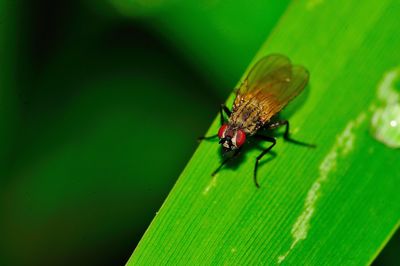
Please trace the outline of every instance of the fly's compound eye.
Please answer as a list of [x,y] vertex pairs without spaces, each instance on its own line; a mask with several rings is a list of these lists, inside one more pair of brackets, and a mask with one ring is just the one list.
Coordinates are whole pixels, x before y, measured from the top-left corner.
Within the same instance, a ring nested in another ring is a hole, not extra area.
[[223,124],[220,128],[218,132],[218,136],[220,139],[224,137],[225,133],[226,130],[228,126],[227,124]]
[[238,130],[236,133],[236,146],[238,147],[242,146],[245,142],[246,139],[246,135],[244,131],[242,130]]

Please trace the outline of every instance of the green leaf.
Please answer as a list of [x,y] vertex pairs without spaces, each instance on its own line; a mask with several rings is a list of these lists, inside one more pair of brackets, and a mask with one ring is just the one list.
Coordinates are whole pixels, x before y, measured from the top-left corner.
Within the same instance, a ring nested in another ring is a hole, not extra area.
[[[252,63],[267,53],[276,52],[286,54],[296,63],[305,65],[311,73],[310,86],[282,115],[291,120],[292,137],[318,145],[316,149],[305,148],[285,142],[280,137],[274,151],[275,157],[271,159],[265,158],[258,171],[261,188],[257,190],[251,178],[256,156],[261,152],[256,146],[245,150],[240,158],[222,170],[212,179],[211,174],[218,166],[222,160],[217,142],[202,142],[128,262],[127,265],[194,264],[229,264],[242,265],[265,264],[295,264],[301,262],[313,265],[359,265],[371,263],[399,225],[400,219],[400,178],[397,165],[400,151],[389,147],[373,136],[378,129],[371,129],[371,118],[379,109],[391,104],[399,104],[386,98],[388,91],[399,93],[400,37],[398,23],[399,3],[395,0],[352,2],[342,0],[326,2],[322,0],[294,1]],[[216,118],[207,135],[215,134],[219,126]],[[384,121],[379,127],[389,127]],[[233,99],[232,95],[228,102],[229,107]]]

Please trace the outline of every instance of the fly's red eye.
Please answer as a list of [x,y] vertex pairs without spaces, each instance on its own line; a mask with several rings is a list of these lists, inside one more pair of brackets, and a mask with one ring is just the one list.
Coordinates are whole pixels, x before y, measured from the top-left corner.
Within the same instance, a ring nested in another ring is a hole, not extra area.
[[223,137],[224,133],[227,128],[228,125],[227,124],[223,124],[220,128],[218,132],[218,137],[221,139]]
[[242,130],[238,130],[236,133],[236,146],[239,147],[243,145],[246,139],[246,135],[244,131]]

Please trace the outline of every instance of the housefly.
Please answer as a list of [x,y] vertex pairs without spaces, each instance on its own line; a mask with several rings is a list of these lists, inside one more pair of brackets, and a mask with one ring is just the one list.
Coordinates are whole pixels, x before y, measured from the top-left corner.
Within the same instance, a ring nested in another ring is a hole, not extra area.
[[[247,138],[251,136],[272,143],[269,147],[262,151],[260,155],[256,158],[253,176],[256,187],[260,187],[257,178],[257,171],[259,162],[265,154],[269,152],[277,142],[274,137],[261,134],[261,132],[275,129],[285,125],[284,139],[291,142],[305,146],[314,147],[313,145],[291,139],[289,135],[289,121],[278,119],[277,114],[294,98],[301,93],[304,88],[307,84],[309,79],[309,73],[307,69],[299,65],[292,65],[291,61],[285,56],[280,54],[271,54],[260,59],[250,71],[248,75],[236,92],[236,97],[233,104],[232,111],[222,103],[220,110],[221,124],[218,134],[208,137],[203,137],[199,139],[209,139],[218,137],[224,155],[228,153],[233,153],[233,155],[225,159],[212,175],[214,175],[230,160],[238,155]],[[230,118],[226,121],[224,117],[224,112]]]

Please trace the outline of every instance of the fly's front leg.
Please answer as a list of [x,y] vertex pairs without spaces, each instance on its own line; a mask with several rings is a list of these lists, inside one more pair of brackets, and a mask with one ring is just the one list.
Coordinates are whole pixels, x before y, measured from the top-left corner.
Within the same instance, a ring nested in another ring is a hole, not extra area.
[[272,143],[269,147],[262,152],[259,156],[257,156],[255,164],[254,171],[253,175],[255,184],[258,189],[260,187],[258,182],[257,179],[257,171],[259,162],[263,157],[266,154],[275,146],[276,142],[275,138],[273,137],[264,136],[260,135],[255,135],[255,137],[259,138],[265,141]]
[[198,137],[198,141],[204,140],[208,140],[213,139],[219,136],[217,135],[219,134],[215,134],[215,135],[208,136],[204,136]]
[[225,114],[229,117],[231,116],[231,112],[228,107],[224,104],[221,104],[220,109],[220,120],[222,126],[225,122],[226,122],[224,117],[223,112],[225,112]]
[[219,172],[225,164],[234,158],[237,157],[238,153],[239,155],[240,150],[238,149],[237,151],[236,149],[233,155],[233,156],[230,157],[225,159],[217,169],[213,172],[211,176],[213,176]]
[[[220,109],[220,121],[221,125],[225,124],[226,121],[224,117],[224,112],[229,118],[231,114],[231,112],[228,107],[224,104],[221,104]],[[198,138],[199,142],[201,140],[209,140],[218,137],[218,134],[214,134],[216,135],[208,136],[203,136]]]
[[290,137],[289,126],[289,121],[287,120],[280,120],[267,125],[266,124],[266,129],[274,129],[278,128],[282,126],[286,126],[285,129],[284,135],[284,139],[289,142],[303,146],[311,147],[313,148],[316,146],[313,144],[311,144],[295,140]]

